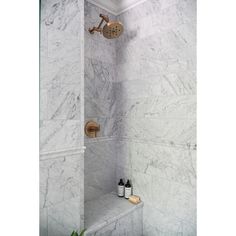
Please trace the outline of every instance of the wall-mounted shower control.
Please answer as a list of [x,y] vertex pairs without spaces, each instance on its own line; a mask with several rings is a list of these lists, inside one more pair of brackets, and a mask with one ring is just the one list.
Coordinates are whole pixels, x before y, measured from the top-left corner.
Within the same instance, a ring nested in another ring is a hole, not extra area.
[[100,130],[100,125],[93,121],[88,121],[85,125],[85,134],[90,138],[96,138],[97,136],[97,132],[101,131]]

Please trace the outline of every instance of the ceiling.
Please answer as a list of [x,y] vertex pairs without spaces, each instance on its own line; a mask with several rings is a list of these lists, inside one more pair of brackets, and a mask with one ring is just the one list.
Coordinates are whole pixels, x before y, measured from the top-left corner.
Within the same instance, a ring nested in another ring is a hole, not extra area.
[[118,15],[128,10],[145,1],[147,0],[86,0],[89,2],[99,7],[104,9],[109,12],[115,15]]

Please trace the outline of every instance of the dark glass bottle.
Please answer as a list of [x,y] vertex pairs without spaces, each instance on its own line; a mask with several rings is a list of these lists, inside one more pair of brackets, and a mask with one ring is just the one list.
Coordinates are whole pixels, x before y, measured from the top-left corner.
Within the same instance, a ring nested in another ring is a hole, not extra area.
[[127,200],[130,196],[131,194],[132,196],[132,184],[131,186],[130,182],[128,178],[126,185],[125,183],[125,197]]
[[117,193],[119,197],[124,197],[124,183],[122,179],[121,178],[118,184],[118,186]]

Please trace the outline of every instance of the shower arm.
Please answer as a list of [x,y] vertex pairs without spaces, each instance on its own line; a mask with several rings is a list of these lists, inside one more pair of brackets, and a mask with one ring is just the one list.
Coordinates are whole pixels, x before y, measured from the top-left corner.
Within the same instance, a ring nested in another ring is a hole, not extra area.
[[102,19],[98,26],[99,27],[95,27],[91,28],[93,29],[89,28],[89,32],[92,34],[94,34],[94,30],[95,31],[102,33],[102,29],[100,28],[102,25],[104,21],[108,23],[109,21],[109,17],[105,15],[101,14],[99,15]]

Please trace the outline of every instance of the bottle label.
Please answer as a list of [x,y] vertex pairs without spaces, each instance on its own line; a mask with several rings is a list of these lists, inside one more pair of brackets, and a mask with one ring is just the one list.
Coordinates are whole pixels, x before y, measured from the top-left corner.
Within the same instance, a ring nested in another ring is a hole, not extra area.
[[132,193],[131,192],[131,188],[125,188],[125,198],[127,198],[128,199]]
[[118,185],[118,196],[123,197],[124,195],[124,186],[122,186]]

